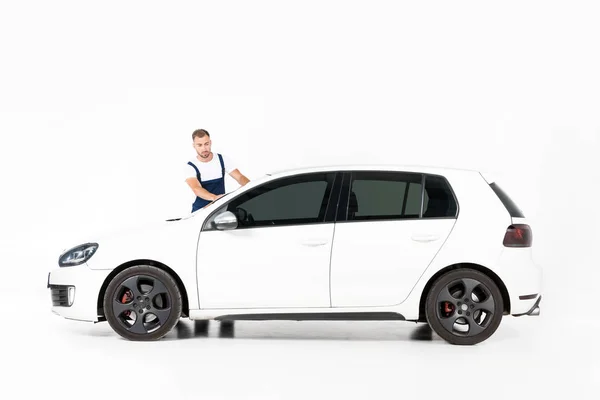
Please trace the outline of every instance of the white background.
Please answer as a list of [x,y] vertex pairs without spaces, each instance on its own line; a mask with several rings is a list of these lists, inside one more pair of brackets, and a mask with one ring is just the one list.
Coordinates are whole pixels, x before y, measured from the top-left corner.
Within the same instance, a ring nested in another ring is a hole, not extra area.
[[[598,198],[600,134],[600,10],[594,2],[374,2],[143,2],[19,1],[0,4],[0,252],[3,274],[0,280],[1,398],[118,398],[128,389],[147,398],[364,398],[371,396],[394,398],[406,394],[439,397],[454,393],[491,398],[546,398],[551,395],[596,398],[600,377],[597,300],[599,223]],[[190,133],[200,127],[212,133],[214,151],[228,153],[251,180],[268,171],[300,165],[352,163],[428,164],[473,168],[494,172],[534,224],[534,256],[545,269],[542,314],[537,318],[506,319],[492,339],[472,348],[449,346],[436,337],[421,342],[421,329],[410,323],[236,323],[234,338],[219,337],[217,324],[212,324],[207,338],[194,336],[189,320],[163,342],[143,345],[119,340],[105,324],[94,325],[64,320],[50,314],[46,278],[61,250],[81,236],[187,213],[194,197],[180,177],[181,165],[194,155]]]

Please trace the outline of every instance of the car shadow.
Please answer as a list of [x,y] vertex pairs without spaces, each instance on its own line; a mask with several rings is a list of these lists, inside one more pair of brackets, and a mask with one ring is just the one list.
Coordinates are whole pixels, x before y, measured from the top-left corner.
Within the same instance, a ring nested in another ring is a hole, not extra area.
[[208,337],[209,321],[205,320],[201,320],[191,321],[191,323],[181,320],[176,324],[174,331],[175,331],[175,337],[178,339],[186,339],[194,337]]
[[[209,320],[201,320],[189,321],[179,320],[174,329],[174,335],[166,335],[169,336],[173,336],[177,339],[188,339],[196,337],[208,337],[211,323]],[[214,325],[215,323],[219,325],[219,331],[218,336],[221,338],[234,338],[234,325],[233,321],[226,321],[220,322],[212,321]]]
[[174,330],[163,338],[169,340],[180,340],[201,337],[206,338],[210,337],[248,339],[258,340],[262,339],[273,340],[365,340],[386,341],[434,341],[439,339],[433,332],[429,325],[425,323],[420,323],[415,327],[405,323],[369,324],[325,324],[304,325],[280,323],[260,323],[245,321],[210,321],[206,320],[192,321],[182,319],[177,324]]
[[411,333],[409,338],[412,340],[419,341],[432,341],[434,337],[433,331],[432,331],[431,327],[427,324],[421,324],[421,325],[414,329]]

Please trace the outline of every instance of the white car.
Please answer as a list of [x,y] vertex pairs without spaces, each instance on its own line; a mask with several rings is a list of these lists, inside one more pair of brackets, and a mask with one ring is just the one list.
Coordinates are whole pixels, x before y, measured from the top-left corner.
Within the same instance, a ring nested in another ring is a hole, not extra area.
[[532,259],[532,230],[529,221],[499,185],[478,171],[427,167],[354,165],[280,171],[255,180],[190,215],[102,239],[85,241],[60,255],[58,267],[48,273],[53,312],[66,318],[92,322],[107,321],[117,334],[132,340],[157,340],[167,334],[182,317],[197,320],[391,320],[427,322],[440,337],[453,344],[472,345],[487,339],[495,332],[504,316],[539,315],[543,271]]

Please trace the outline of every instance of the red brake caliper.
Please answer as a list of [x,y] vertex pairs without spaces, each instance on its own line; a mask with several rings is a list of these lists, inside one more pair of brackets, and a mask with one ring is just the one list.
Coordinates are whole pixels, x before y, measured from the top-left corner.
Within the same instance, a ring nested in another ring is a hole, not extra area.
[[452,313],[454,309],[453,305],[451,303],[447,302],[445,302],[444,305],[444,311],[448,314]]
[[[125,304],[126,303],[132,299],[132,295],[131,291],[128,290],[128,291],[124,293],[122,298],[121,301],[121,302]],[[127,318],[130,314],[130,311],[128,310],[123,313]]]

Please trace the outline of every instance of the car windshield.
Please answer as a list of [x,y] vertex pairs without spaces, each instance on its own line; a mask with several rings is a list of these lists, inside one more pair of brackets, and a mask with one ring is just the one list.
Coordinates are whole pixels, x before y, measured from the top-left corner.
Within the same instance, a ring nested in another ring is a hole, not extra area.
[[[208,207],[212,206],[214,203],[214,201],[212,201],[205,206],[191,213],[191,215],[195,215],[200,211],[204,210]],[[232,194],[238,191],[241,187],[241,186],[230,192],[225,193],[224,195],[219,198],[221,199],[226,198]]]
[[[272,175],[268,173],[267,173],[252,181],[256,183],[261,183],[265,180],[270,179],[268,178]],[[214,201],[209,203],[205,206],[191,213],[189,216],[193,216],[197,215],[198,211],[200,211],[204,210],[209,207],[211,207],[214,203]],[[226,198],[230,196],[238,191],[244,187],[240,186],[236,188],[236,189],[226,193],[220,198]]]

